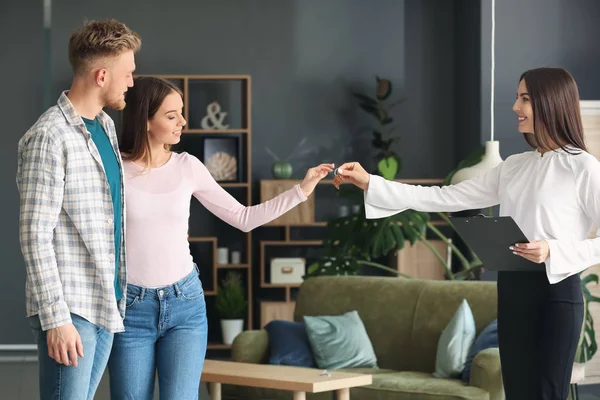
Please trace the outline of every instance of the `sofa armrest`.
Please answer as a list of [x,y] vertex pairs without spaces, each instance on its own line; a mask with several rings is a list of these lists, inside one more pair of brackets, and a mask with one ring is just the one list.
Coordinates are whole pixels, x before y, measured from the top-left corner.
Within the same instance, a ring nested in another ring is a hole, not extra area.
[[241,333],[234,339],[232,346],[232,361],[239,362],[261,364],[266,363],[268,359],[269,345],[268,333],[264,330],[249,330]]
[[505,398],[500,360],[499,349],[497,348],[488,348],[478,353],[473,360],[471,368],[470,385],[486,390],[490,395],[490,400],[504,400]]

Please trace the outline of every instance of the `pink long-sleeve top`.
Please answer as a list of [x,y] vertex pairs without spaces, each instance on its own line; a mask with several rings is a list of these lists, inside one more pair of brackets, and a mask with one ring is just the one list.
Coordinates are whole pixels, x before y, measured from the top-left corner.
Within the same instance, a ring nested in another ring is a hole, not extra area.
[[144,287],[157,287],[171,285],[189,274],[194,267],[188,241],[188,226],[191,196],[196,197],[211,213],[232,226],[247,232],[282,215],[307,199],[298,185],[270,200],[254,206],[243,206],[214,180],[202,162],[189,153],[173,153],[168,161],[160,167],[147,170],[131,161],[124,161],[126,204],[126,240],[127,282]]

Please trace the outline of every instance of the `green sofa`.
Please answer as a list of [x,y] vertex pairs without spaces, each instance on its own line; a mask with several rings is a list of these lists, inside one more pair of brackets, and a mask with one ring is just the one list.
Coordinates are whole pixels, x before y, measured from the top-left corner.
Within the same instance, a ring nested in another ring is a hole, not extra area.
[[[435,365],[438,338],[463,299],[467,299],[474,316],[478,333],[496,318],[497,303],[495,283],[475,281],[440,281],[360,276],[333,276],[307,279],[301,286],[296,303],[295,320],[301,321],[303,316],[339,315],[352,310],[357,310],[365,326],[377,356],[379,369],[343,369],[346,371],[373,374],[373,385],[351,389],[351,400],[489,400],[500,400],[504,398],[498,348],[483,350],[473,360],[470,384],[466,385],[459,379],[439,379],[432,376]],[[268,359],[268,333],[262,329],[242,332],[233,342],[232,357],[236,362],[266,363]],[[223,385],[223,399],[292,399],[291,392],[227,385]],[[335,393],[319,393],[306,395],[311,400],[334,400]]]

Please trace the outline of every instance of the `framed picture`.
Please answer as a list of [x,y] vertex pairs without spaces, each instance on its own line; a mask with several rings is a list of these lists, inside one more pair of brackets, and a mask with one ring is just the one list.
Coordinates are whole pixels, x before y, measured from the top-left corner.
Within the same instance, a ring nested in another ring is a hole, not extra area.
[[202,160],[205,165],[213,177],[218,182],[241,182],[243,174],[242,167],[242,142],[240,136],[220,134],[216,136],[205,136],[203,142],[203,153]]

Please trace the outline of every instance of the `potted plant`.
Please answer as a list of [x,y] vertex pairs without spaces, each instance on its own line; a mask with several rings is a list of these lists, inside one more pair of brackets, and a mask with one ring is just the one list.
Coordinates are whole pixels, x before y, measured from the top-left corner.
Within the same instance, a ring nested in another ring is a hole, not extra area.
[[271,172],[274,179],[291,179],[293,172],[293,167],[290,161],[294,158],[301,158],[315,152],[316,148],[302,148],[306,144],[307,138],[305,137],[295,146],[290,147],[294,150],[286,157],[284,159],[267,147],[265,149],[268,154],[272,157],[274,161]]
[[[327,236],[323,242],[325,255],[307,268],[307,278],[322,275],[358,275],[361,265],[366,265],[404,276],[395,269],[373,261],[383,256],[388,256],[404,248],[406,240],[412,246],[418,241],[422,242],[434,255],[438,259],[447,279],[465,280],[471,277],[473,273],[482,267],[481,262],[473,253],[466,255],[451,242],[431,221],[428,213],[409,210],[389,217],[373,220],[366,219],[363,213],[335,219],[328,222],[327,229]],[[441,240],[448,243],[459,260],[459,272],[453,272],[447,262],[429,242],[425,235],[428,229]],[[441,218],[448,220],[446,215],[440,213]]]
[[372,132],[372,138],[371,143],[377,152],[375,159],[377,163],[377,172],[386,179],[390,180],[394,180],[402,165],[401,158],[390,148],[396,140],[400,140],[398,136],[391,136],[391,133],[395,131],[395,127],[391,125],[394,121],[391,115],[391,110],[405,99],[401,99],[389,105],[387,101],[392,93],[392,84],[390,80],[386,79],[382,79],[376,76],[376,90],[375,97],[371,97],[360,93],[352,93],[360,102],[359,107],[377,120],[378,126]]
[[219,314],[224,344],[232,344],[236,336],[243,331],[243,324],[246,311],[247,303],[244,293],[241,278],[238,273],[228,272],[225,279],[219,287],[216,298],[216,309]]
[[[452,280],[470,279],[478,273],[483,266],[480,259],[468,249],[466,255],[442,233],[430,220],[430,213],[408,210],[382,219],[370,220],[366,219],[364,212],[346,217],[330,220],[327,225],[327,237],[324,241],[325,255],[310,266],[307,271],[307,277],[322,275],[358,275],[361,265],[367,265],[384,270],[394,274],[401,275],[397,270],[373,261],[381,256],[390,255],[402,249],[407,239],[412,247],[419,240],[431,251],[438,260],[446,278]],[[451,247],[453,253],[459,260],[458,271],[454,272],[445,260],[429,242],[426,234],[428,230]],[[448,185],[457,170],[476,164],[480,161],[484,153],[484,148],[477,148],[445,178],[443,185]],[[358,203],[363,203],[362,191],[351,187],[339,191],[338,196],[351,197]],[[450,226],[449,218],[444,213],[435,213]]]

